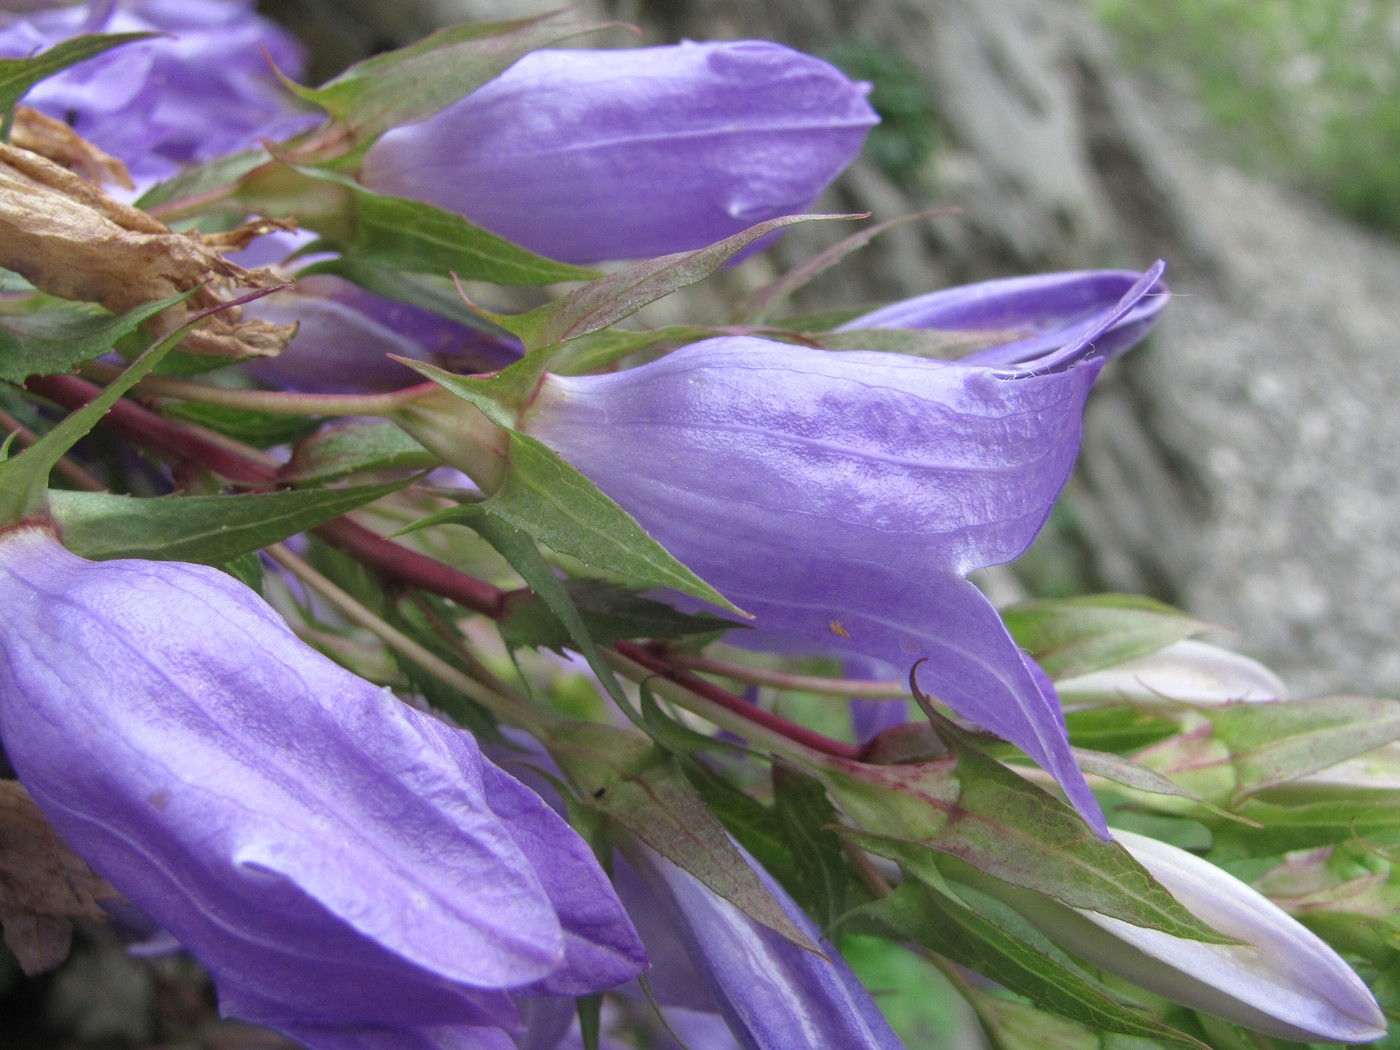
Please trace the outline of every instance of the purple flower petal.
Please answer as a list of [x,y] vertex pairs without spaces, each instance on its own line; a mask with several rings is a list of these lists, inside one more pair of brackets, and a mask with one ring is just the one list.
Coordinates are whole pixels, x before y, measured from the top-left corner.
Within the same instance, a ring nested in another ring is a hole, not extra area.
[[[469,735],[433,721],[303,645],[254,593],[216,570],[176,563],[88,562],[67,553],[45,529],[22,528],[0,535],[0,736],[17,771],[50,820],[87,861],[204,961],[214,975],[226,1013],[275,1024],[367,1024],[395,1028],[455,1024],[512,1027],[517,1015],[507,993],[550,979],[601,989],[641,953],[617,904],[599,903],[592,914],[570,914],[567,939],[555,910],[556,880],[573,876],[601,892],[602,878],[582,844],[561,822],[510,829],[491,808],[525,814],[524,790],[488,764]],[[559,969],[595,961],[578,941],[603,936],[601,981]]]
[[1139,343],[1155,323],[1170,294],[1161,280],[1104,331],[1099,324],[1105,311],[1113,311],[1142,275],[1133,271],[1103,270],[1054,273],[990,281],[942,290],[898,302],[852,320],[839,329],[902,328],[954,331],[986,331],[1024,333],[1020,338],[967,355],[961,363],[1008,367],[1041,357],[1098,329],[1093,345],[1097,355],[1106,359],[1119,355]]
[[544,255],[571,262],[648,257],[699,248],[767,219],[804,210],[853,158],[877,118],[865,99],[866,89],[818,59],[766,41],[739,41],[624,50],[531,52],[495,80],[423,123],[389,131],[368,152],[360,177],[366,186],[385,193],[431,202]]
[[676,865],[640,845],[628,853],[630,863],[665,916],[737,1040],[747,1050],[795,1050],[840,1047],[844,1050],[899,1050],[902,1045],[862,985],[838,953],[780,885],[750,857],[748,862],[801,930],[824,949],[827,959],[802,949],[754,921]]
[[138,181],[166,177],[183,164],[200,162],[255,145],[259,138],[281,138],[311,126],[321,118],[300,109],[272,73],[267,57],[292,78],[300,75],[304,60],[299,43],[277,25],[256,15],[250,0],[131,0],[117,5],[109,17],[93,20],[86,5],[59,7],[24,16],[0,15],[0,57],[23,57],[81,32],[160,31],[166,36],[121,46],[62,72],[38,84],[23,100],[53,117],[69,121],[79,133],[125,162]]
[[989,602],[964,577],[969,571],[1017,558],[1038,533],[1073,466],[1080,440],[1084,402],[1103,361],[1091,356],[1095,339],[1130,313],[1161,277],[1159,264],[1068,344],[1014,371],[873,352],[831,353],[740,336],[694,343],[646,366],[608,375],[545,378],[521,418],[522,428],[557,451],[637,519],[662,545],[755,619],[760,630],[887,662],[904,671],[920,660],[919,683],[927,692],[1014,743],[1055,776],[1082,814],[1106,835],[1102,815],[1070,753],[1060,707],[1047,680],[1030,667]]

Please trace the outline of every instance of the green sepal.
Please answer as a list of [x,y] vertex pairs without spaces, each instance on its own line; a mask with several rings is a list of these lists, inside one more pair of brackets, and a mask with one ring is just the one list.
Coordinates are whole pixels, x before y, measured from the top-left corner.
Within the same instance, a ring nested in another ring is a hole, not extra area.
[[[732,603],[664,549],[636,520],[579,471],[542,442],[513,429],[514,417],[502,400],[480,393],[495,381],[499,386],[491,391],[508,397],[507,381],[454,376],[439,369],[419,364],[416,369],[477,408],[494,423],[505,428],[504,468],[492,494],[482,503],[447,509],[416,522],[411,529],[460,520],[483,511],[542,542],[556,552],[576,558],[589,565],[627,577],[641,587],[668,587],[742,615]],[[401,424],[415,437],[424,438],[422,429],[407,421]]]
[[[16,59],[0,59],[0,112],[9,112],[35,84],[52,75],[120,45],[163,35],[155,32],[134,32],[115,34],[85,34],[61,41],[32,57]],[[5,127],[8,138],[9,118],[7,114]]]
[[51,509],[68,549],[92,560],[123,558],[182,561],[218,565],[303,532],[400,489],[411,479],[404,479],[387,484],[349,488],[317,489],[224,496],[168,496],[145,499],[91,492],[52,491],[49,496]]
[[866,849],[904,864],[914,876],[932,882],[939,879],[936,853],[948,854],[1001,881],[1049,896],[1067,905],[1092,910],[1139,926],[1210,943],[1231,943],[1184,908],[1118,842],[1101,840],[1068,805],[1044,792],[973,745],[968,734],[943,719],[936,726],[953,758],[947,761],[887,766],[833,763],[811,770],[826,786],[858,831],[843,831]]
[[705,279],[750,243],[785,227],[804,222],[859,218],[863,215],[796,215],[768,220],[706,247],[644,261],[619,272],[597,279],[561,298],[525,313],[512,315],[484,314],[491,320],[521,338],[527,351],[553,346],[608,327],[670,293]]
[[322,428],[297,445],[290,460],[279,472],[278,481],[295,486],[319,485],[355,474],[391,470],[427,470],[439,464],[440,460],[395,424],[380,421],[352,420],[337,426]]
[[959,886],[957,898],[946,896],[916,882],[904,882],[887,897],[855,909],[844,919],[860,926],[870,923],[898,940],[912,940],[1034,1001],[1038,1006],[1094,1029],[1133,1035],[1192,1050],[1209,1050],[1203,1043],[1116,999],[1103,984],[1091,977],[1046,938],[1001,902]]
[[424,202],[373,192],[339,173],[323,168],[274,162],[259,166],[236,183],[235,198],[250,211],[271,215],[296,215],[299,225],[322,235],[322,249],[338,251],[351,260],[380,267],[441,276],[451,273],[463,280],[479,280],[501,285],[532,286],[595,278],[597,271],[550,260],[469,222],[458,214]]
[[865,246],[878,235],[899,225],[932,217],[937,212],[925,212],[901,216],[862,229],[818,253],[743,299],[733,310],[731,316],[736,323],[761,324],[770,319],[774,306],[807,284],[820,274],[838,264],[849,255]]
[[527,52],[616,24],[599,22],[576,25],[543,24],[564,12],[557,11],[514,21],[463,23],[444,28],[410,45],[360,61],[318,88],[309,88],[284,79],[284,83],[297,97],[326,111],[332,122],[329,127],[315,133],[310,142],[296,151],[301,160],[333,160],[347,154],[351,159],[363,153],[374,140],[393,127],[421,122],[498,76]]

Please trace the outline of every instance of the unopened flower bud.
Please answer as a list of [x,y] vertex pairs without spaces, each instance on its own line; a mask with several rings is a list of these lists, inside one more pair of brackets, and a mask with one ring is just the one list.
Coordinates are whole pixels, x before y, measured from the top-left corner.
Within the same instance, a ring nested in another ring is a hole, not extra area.
[[360,179],[372,190],[433,203],[541,254],[569,262],[641,258],[699,248],[767,219],[803,211],[854,157],[877,117],[865,99],[866,89],[824,61],[767,41],[737,41],[622,50],[548,50],[529,53],[499,77],[426,121],[391,131],[378,140],[366,156]]
[[1242,943],[1235,945],[1210,944],[1176,937],[1087,911],[1076,910],[1018,890],[1010,891],[1009,901],[1062,946],[1093,963],[1163,997],[1268,1034],[1301,1041],[1368,1042],[1385,1036],[1387,1021],[1366,985],[1332,948],[1259,893],[1216,866],[1188,852],[1144,836],[1116,830],[1115,837],[1182,904],[1217,931]]
[[[509,1030],[518,1022],[511,994],[577,995],[615,985],[635,975],[645,958],[630,923],[588,848],[539,797],[484,759],[470,735],[419,712],[312,650],[250,589],[214,569],[186,564],[133,561],[90,562],[68,553],[46,529],[20,526],[0,535],[0,739],[20,778],[58,831],[83,858],[206,964],[218,985],[222,1012],[284,1029],[314,1047],[418,1045],[435,1026]],[[353,1041],[367,1031],[398,1032],[400,1041]]]

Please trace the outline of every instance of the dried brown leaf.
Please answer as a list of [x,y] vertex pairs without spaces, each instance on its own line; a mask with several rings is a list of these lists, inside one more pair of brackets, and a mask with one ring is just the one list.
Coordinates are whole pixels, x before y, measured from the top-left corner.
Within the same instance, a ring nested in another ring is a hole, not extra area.
[[59,837],[22,785],[15,781],[0,781],[0,918],[5,942],[28,975],[51,969],[66,957],[71,931],[71,920],[78,917],[101,921],[105,916],[96,901],[116,896],[116,891],[95,873]]
[[133,188],[133,183],[124,163],[79,135],[67,124],[28,106],[18,105],[9,142],[20,148],[40,155],[94,183],[119,185],[129,190]]
[[[265,270],[247,270],[232,263],[196,235],[177,233],[147,214],[111,198],[86,180],[36,153],[0,143],[0,266],[16,271],[41,290],[63,298],[96,302],[115,313],[193,289],[199,289],[191,298],[154,318],[149,326],[156,337],[168,334],[195,314],[227,302],[237,290],[263,288],[280,283],[276,276]],[[255,320],[243,321],[237,307],[211,315],[185,339],[181,349],[193,353],[236,358],[277,354],[291,337],[293,328]]]

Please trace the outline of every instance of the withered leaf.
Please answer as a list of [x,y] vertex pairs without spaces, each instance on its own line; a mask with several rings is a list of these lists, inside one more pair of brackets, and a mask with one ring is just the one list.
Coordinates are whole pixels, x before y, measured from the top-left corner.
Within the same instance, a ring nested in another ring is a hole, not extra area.
[[0,917],[5,943],[28,975],[54,968],[67,956],[73,918],[104,919],[97,901],[118,895],[115,890],[95,873],[59,837],[22,785],[16,781],[0,781]]
[[10,140],[13,145],[46,158],[94,183],[105,184],[110,183],[132,190],[133,184],[124,162],[107,153],[75,132],[71,126],[28,106],[20,105],[16,109]]
[[[280,283],[271,272],[250,271],[231,263],[198,236],[177,233],[149,215],[113,199],[79,176],[35,153],[0,143],[0,265],[21,274],[37,288],[63,298],[96,302],[115,313],[198,287],[194,296],[148,322],[154,335],[163,336],[183,324],[194,314],[227,302],[234,290],[264,288]],[[289,340],[294,329],[257,320],[243,321],[236,307],[209,316],[181,345],[186,352],[235,358],[276,354]]]

